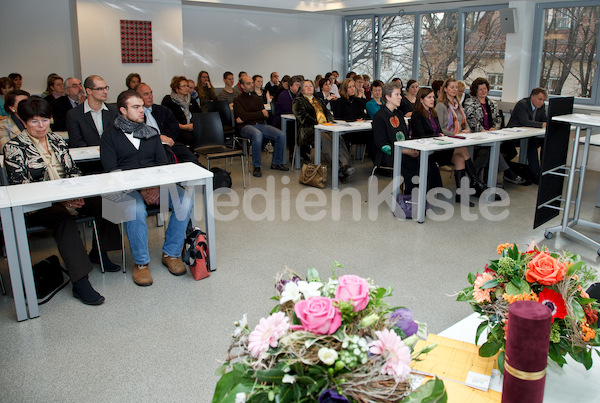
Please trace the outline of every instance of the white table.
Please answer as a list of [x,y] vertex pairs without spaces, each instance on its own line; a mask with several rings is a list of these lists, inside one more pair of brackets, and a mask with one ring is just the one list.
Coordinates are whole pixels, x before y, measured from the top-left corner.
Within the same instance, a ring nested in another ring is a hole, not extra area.
[[[545,383],[544,402],[548,403],[581,402],[598,402],[600,394],[600,384],[597,379],[600,379],[600,359],[594,352],[594,364],[588,372],[583,365],[566,356],[567,364],[561,368],[553,362],[549,361]],[[470,343],[475,343],[475,338],[476,330],[481,321],[480,316],[476,312],[462,320],[438,334],[441,336]],[[483,344],[486,340],[486,334],[482,334],[479,340],[479,344]]]
[[[591,135],[590,138],[590,146],[596,146],[600,147],[600,134],[595,134],[597,135]],[[596,207],[600,207],[600,182],[598,188],[598,193],[596,201]],[[579,141],[581,144],[585,144],[585,138],[580,136]]]
[[283,133],[287,136],[287,127],[288,121],[292,122],[293,120],[295,129],[294,136],[294,142],[295,140],[294,148],[292,165],[292,169],[296,168],[297,169],[301,168],[300,162],[301,164],[300,157],[300,147],[298,147],[297,129],[297,125],[295,124],[296,118],[294,114],[281,114],[281,121],[282,129]]
[[315,164],[320,164],[321,156],[321,132],[328,131],[332,133],[332,189],[338,189],[339,161],[339,146],[340,136],[348,132],[367,131],[372,129],[372,124],[370,120],[369,121],[336,123],[332,125],[324,124],[315,125]]
[[[593,127],[600,128],[600,116],[595,116],[580,114],[570,114],[566,115],[556,116],[552,120],[569,123],[577,128],[572,149],[571,164],[568,170],[567,190],[563,208],[561,209],[563,214],[561,224],[553,227],[546,228],[545,233],[545,237],[549,239],[552,238],[554,233],[564,233],[578,240],[591,245],[595,247],[600,256],[600,243],[577,231],[573,227],[577,225],[600,230],[600,224],[580,219],[581,200],[582,198],[587,163],[591,141],[591,132]],[[582,127],[586,130],[583,142],[584,146],[581,163],[577,170],[577,164],[579,149],[579,145]],[[574,196],[573,194],[575,180],[575,174],[579,170],[579,182]],[[575,196],[575,201],[573,217],[570,217],[570,210],[572,197]]]
[[75,162],[83,161],[96,160],[100,160],[100,146],[87,146],[85,147],[69,148],[69,153]]
[[[8,186],[6,190],[12,211],[18,254],[21,265],[21,274],[30,318],[39,317],[39,311],[32,272],[31,261],[24,216],[26,212],[48,207],[54,202],[121,192],[137,189],[180,183],[185,186],[189,187],[204,186],[204,211],[209,250],[210,267],[216,269],[216,245],[214,219],[213,173],[195,164],[189,162],[178,164],[100,174],[50,181]],[[19,286],[13,283],[13,293],[18,292]]]
[[430,138],[394,142],[393,193],[392,206],[395,206],[400,187],[402,149],[414,149],[420,151],[420,162],[419,177],[421,182],[418,188],[418,198],[415,202],[417,206],[416,220],[420,223],[424,223],[426,203],[420,203],[419,200],[426,200],[428,167],[428,160],[431,154],[436,151],[461,147],[480,146],[490,146],[490,152],[487,184],[488,188],[496,188],[498,164],[500,150],[500,144],[505,141],[540,136],[545,134],[545,129],[535,128],[511,128],[496,131],[475,133],[462,133],[464,139],[445,136],[436,138],[451,142],[447,144],[440,144]]

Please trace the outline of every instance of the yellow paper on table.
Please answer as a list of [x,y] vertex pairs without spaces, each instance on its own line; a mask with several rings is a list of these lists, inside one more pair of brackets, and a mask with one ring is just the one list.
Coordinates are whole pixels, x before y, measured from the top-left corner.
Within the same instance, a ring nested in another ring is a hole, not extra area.
[[469,372],[491,376],[497,357],[479,357],[477,345],[430,334],[427,341],[419,340],[414,350],[418,352],[428,345],[437,343],[436,347],[424,357],[422,361],[414,362],[410,366],[415,370],[427,374],[434,375],[444,380],[450,402],[459,402],[463,403],[472,402],[501,402],[501,393],[491,390],[485,392],[465,385]]

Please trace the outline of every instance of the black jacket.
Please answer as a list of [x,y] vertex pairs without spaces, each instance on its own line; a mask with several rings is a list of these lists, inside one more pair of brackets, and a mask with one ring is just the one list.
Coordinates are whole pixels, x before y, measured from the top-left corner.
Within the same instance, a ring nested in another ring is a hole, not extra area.
[[532,127],[541,128],[543,127],[543,123],[547,121],[545,105],[536,110],[535,117],[533,113],[530,96],[519,101],[515,106],[511,114],[507,127]]
[[344,120],[350,122],[355,121],[359,119],[363,119],[367,118],[365,111],[366,104],[366,100],[352,96],[347,99],[342,97],[332,102],[332,111],[334,115],[335,119]]
[[[83,103],[68,111],[66,119],[66,124],[69,135],[69,147],[72,148],[99,145],[100,141],[100,137],[90,112],[84,114],[84,103]],[[110,129],[119,113],[116,107],[109,104],[105,104],[109,110],[102,110],[103,131],[105,132]]]
[[51,101],[53,121],[52,130],[57,131],[67,131],[66,114],[72,109],[74,109],[67,95],[55,99],[52,103]]
[[110,172],[116,170],[125,170],[163,165],[168,163],[167,157],[158,135],[147,139],[141,139],[140,146],[137,150],[121,130],[111,126],[111,129],[104,132],[100,142],[100,156],[103,167],[106,172]]
[[[414,111],[411,117],[410,123],[411,131],[411,138],[420,138],[437,137],[441,135],[441,129],[436,133],[434,132],[433,127],[429,119],[425,117],[418,111]],[[439,122],[436,116],[434,119],[437,123],[439,128]]]
[[[314,126],[318,124],[315,108],[308,99],[302,95],[298,95],[294,100],[292,105],[292,109],[296,119],[298,131],[298,141],[299,145],[313,144],[314,140]],[[323,101],[315,96],[315,98],[319,103],[328,122],[333,122],[333,116],[329,110],[326,107]]]
[[[393,156],[394,142],[398,141],[398,137],[402,138],[403,135],[406,140],[408,132],[402,112],[398,108],[391,112],[384,104],[379,111],[374,116],[372,124],[373,130],[373,134],[376,151],[382,161],[384,166],[392,166],[393,162]],[[392,155],[388,156],[381,151],[381,147],[388,145],[392,148]]]

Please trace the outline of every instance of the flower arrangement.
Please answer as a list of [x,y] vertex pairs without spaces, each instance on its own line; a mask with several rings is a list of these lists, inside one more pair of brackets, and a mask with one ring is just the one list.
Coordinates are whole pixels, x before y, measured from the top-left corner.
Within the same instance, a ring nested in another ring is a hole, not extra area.
[[550,338],[549,357],[561,367],[566,363],[565,356],[568,354],[587,369],[592,368],[592,346],[600,346],[600,335],[597,330],[598,309],[599,305],[597,300],[589,297],[583,286],[595,281],[596,272],[582,261],[579,256],[567,251],[560,253],[548,251],[547,247],[540,247],[534,243],[523,253],[516,244],[505,243],[498,246],[497,251],[500,256],[499,260],[491,260],[482,273],[469,273],[468,278],[470,285],[459,292],[457,300],[469,302],[475,311],[481,314],[484,320],[478,328],[476,334],[476,342],[485,329],[489,330],[487,340],[479,349],[480,356],[490,357],[499,352],[498,359],[499,368],[503,371],[506,327],[511,325],[508,315],[509,305],[515,301],[526,300],[536,301],[545,305],[552,311],[552,321]]
[[377,287],[366,279],[353,275],[335,276],[335,269],[341,267],[336,261],[332,278],[322,281],[316,269],[309,269],[305,280],[289,269],[278,275],[274,300],[279,301],[269,316],[260,319],[253,331],[248,328],[246,314],[236,325],[233,337],[213,398],[213,402],[315,402],[326,403],[419,401],[446,402],[446,394],[442,380],[432,379],[415,389],[413,385],[422,379],[412,379],[410,363],[436,346],[431,344],[418,352],[412,352],[418,337],[426,336],[426,325],[414,321],[410,310],[403,308],[391,308],[383,299],[391,295],[392,289]]

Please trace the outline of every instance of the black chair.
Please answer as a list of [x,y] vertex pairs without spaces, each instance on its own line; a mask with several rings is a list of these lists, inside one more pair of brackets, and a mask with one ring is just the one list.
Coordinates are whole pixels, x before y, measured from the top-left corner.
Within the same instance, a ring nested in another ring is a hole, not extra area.
[[207,168],[210,169],[210,161],[214,159],[219,159],[240,156],[243,179],[244,190],[246,187],[244,161],[244,152],[241,150],[235,150],[226,146],[223,128],[220,117],[218,112],[208,112],[210,113],[192,114],[194,141],[194,152],[205,157],[206,159]]

